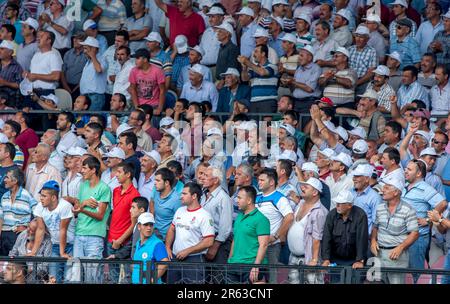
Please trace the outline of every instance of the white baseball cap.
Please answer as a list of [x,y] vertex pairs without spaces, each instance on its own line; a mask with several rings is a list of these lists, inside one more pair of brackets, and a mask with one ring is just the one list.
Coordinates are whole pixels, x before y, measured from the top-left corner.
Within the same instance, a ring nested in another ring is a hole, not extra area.
[[395,178],[394,176],[387,176],[383,178],[382,181],[385,184],[390,185],[396,188],[402,192],[405,186],[404,180],[399,178]]
[[6,48],[4,49],[14,50],[14,44],[13,46],[12,42],[5,40],[3,40],[0,44],[0,48]]
[[175,44],[177,49],[177,53],[180,54],[182,54],[188,51],[188,41],[186,36],[182,35],[178,35],[175,39]]
[[147,151],[143,151],[145,155],[151,158],[155,161],[157,165],[160,165],[161,161],[161,157],[158,151],[154,150],[148,152]]
[[357,136],[362,139],[366,139],[367,138],[367,134],[364,128],[360,126],[358,126],[353,129],[347,132],[352,135]]
[[162,43],[162,39],[160,34],[157,32],[152,32],[148,34],[144,39],[150,42],[154,41],[157,42]]
[[0,133],[0,143],[7,143],[9,142],[8,138],[4,133]]
[[222,136],[223,134],[221,130],[218,128],[214,127],[210,129],[207,132],[206,136],[208,137],[214,135],[218,135]]
[[369,14],[365,20],[371,22],[381,23],[381,19],[379,15],[375,14]]
[[197,45],[195,47],[191,48],[189,48],[189,50],[193,50],[200,54],[201,58],[202,57],[205,55],[205,51],[204,50],[201,46]]
[[406,0],[395,0],[394,2],[389,4],[389,6],[400,5],[406,8],[408,8],[408,4]]
[[280,17],[271,17],[271,22],[275,21],[275,22],[279,24],[282,29],[284,28],[284,26],[283,19]]
[[224,30],[231,34],[231,36],[234,32],[233,26],[230,23],[226,22],[221,22],[223,23],[218,26],[215,26],[215,28]]
[[280,128],[284,129],[292,136],[296,135],[295,134],[295,128],[290,125],[282,123],[280,126]]
[[78,156],[80,157],[86,154],[87,154],[87,150],[84,149],[80,147],[70,147],[67,151],[63,152],[68,156]]
[[253,35],[254,38],[263,37],[268,37],[266,38],[270,37],[268,31],[260,27],[258,27]]
[[234,127],[236,128],[234,129],[243,130],[249,131],[255,129],[253,128],[257,128],[257,125],[255,121],[243,121]]
[[205,74],[205,70],[202,65],[198,64],[195,64],[194,66],[187,68],[191,71],[202,75],[203,77]]
[[348,51],[345,47],[338,47],[336,50],[331,52],[331,54],[338,53],[338,52],[343,54],[348,58],[350,58],[350,55]]
[[368,145],[366,141],[362,139],[359,139],[355,141],[352,147],[352,152],[358,154],[362,154],[367,153],[368,149]]
[[388,67],[384,65],[380,65],[372,72],[378,75],[385,76],[390,76],[390,71]]
[[450,19],[450,8],[445,15],[443,13],[442,17],[448,19]]
[[431,147],[428,147],[426,148],[420,152],[420,157],[427,155],[434,156],[439,157],[437,156],[441,156],[436,152],[435,148]]
[[50,95],[42,96],[42,98],[50,100],[57,106],[59,103],[59,99],[56,95],[52,94],[48,94]]
[[350,156],[350,155],[347,154],[343,152],[342,152],[335,156],[332,156],[331,159],[332,161],[336,161],[340,162],[348,168],[349,168],[352,166],[353,162]]
[[93,28],[97,28],[97,23],[91,19],[89,19],[85,21],[83,25],[83,31],[85,31],[90,28],[92,27]]
[[374,168],[372,165],[368,164],[359,164],[352,173],[353,176],[360,176],[371,177],[374,170]]
[[335,151],[329,148],[324,148],[326,149],[320,150],[317,152],[321,154],[324,156],[328,159],[330,159],[334,156],[336,156],[336,155]]
[[225,13],[222,8],[221,8],[217,6],[212,6],[208,12],[207,15],[225,15]]
[[113,147],[110,151],[103,155],[105,157],[118,158],[124,160],[126,157],[125,153],[121,148],[117,147]]
[[349,22],[350,22],[352,16],[351,12],[347,9],[341,9],[335,14],[339,15],[344,18]]
[[369,89],[365,91],[364,94],[360,95],[358,95],[358,97],[365,98],[373,99],[378,100],[378,96],[377,91],[376,93],[373,89]]
[[80,45],[87,46],[96,47],[94,48],[99,48],[99,43],[97,39],[93,37],[89,36],[83,41],[79,43],[81,44]]
[[272,5],[272,6],[280,4],[288,6],[289,4],[285,1],[287,0],[273,0]]
[[363,25],[359,25],[356,30],[355,33],[355,34],[360,35],[370,35],[370,33],[369,29],[365,26]]
[[309,185],[316,189],[317,190],[322,194],[323,188],[322,184],[319,179],[312,177],[311,177],[305,182],[300,182],[300,184],[305,185]]
[[160,128],[165,127],[171,125],[175,122],[173,118],[169,117],[165,116],[167,117],[162,118],[159,124]]
[[247,7],[243,7],[238,13],[235,14],[240,15],[247,15],[253,17],[255,16],[254,12],[251,8]]
[[347,133],[346,129],[345,129],[341,126],[339,126],[335,128],[335,133],[336,133],[345,141],[347,141],[349,137],[348,133]]
[[208,8],[213,6],[215,2],[212,0],[200,0],[199,3],[199,8],[202,9],[205,7],[209,7]]
[[33,18],[29,17],[24,21],[20,21],[20,23],[25,24],[26,24],[31,27],[35,29],[36,30],[38,30],[39,26],[39,24],[37,20]]
[[150,223],[154,224],[155,222],[155,220],[153,214],[149,212],[145,212],[140,215],[139,214],[138,220],[138,224],[146,224]]
[[262,1],[263,0],[249,0],[246,2],[251,3],[260,3],[261,5]]
[[423,130],[419,130],[415,132],[414,135],[419,135],[425,138],[427,142],[429,142],[431,138],[430,134],[428,134],[430,133]]
[[177,142],[180,138],[180,134],[179,131],[175,128],[173,127],[171,127],[167,129],[162,129],[163,132],[168,134],[172,136],[173,138],[177,139]]
[[332,199],[335,204],[339,204],[348,203],[353,204],[354,197],[352,193],[350,191],[346,190],[343,190],[338,193],[338,195],[333,199]]
[[311,17],[303,12],[298,12],[300,13],[296,12],[298,13],[294,14],[294,19],[300,19],[306,21],[310,26],[311,24]]
[[227,75],[233,75],[239,78],[240,76],[240,74],[238,70],[234,68],[228,68],[225,72],[220,74],[221,77],[223,77]]
[[291,42],[291,43],[295,44],[297,43],[297,39],[296,36],[290,33],[287,33],[280,38],[280,40],[285,41]]
[[396,60],[401,64],[402,62],[401,55],[396,51],[393,52],[389,54],[386,55]]
[[298,50],[301,50],[299,51],[303,50],[309,52],[313,57],[314,55],[314,50],[312,46],[310,45],[306,45]]
[[121,134],[126,131],[131,130],[134,128],[126,123],[123,123],[119,125],[116,130],[116,135],[118,139],[120,135]]
[[304,163],[303,163],[301,168],[303,172],[304,171],[309,171],[313,172],[317,174],[319,174],[319,169],[317,165],[315,163],[311,162],[306,162]]
[[295,163],[297,160],[297,156],[295,152],[290,150],[285,150],[278,156],[277,160],[289,160]]

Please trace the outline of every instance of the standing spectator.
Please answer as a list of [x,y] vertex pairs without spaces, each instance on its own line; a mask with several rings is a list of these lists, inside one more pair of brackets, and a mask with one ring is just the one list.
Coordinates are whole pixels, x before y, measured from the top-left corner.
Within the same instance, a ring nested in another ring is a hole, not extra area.
[[56,147],[57,152],[62,156],[64,151],[66,151],[71,147],[78,147],[78,139],[76,135],[72,132],[72,128],[74,123],[74,116],[72,112],[64,111],[58,114],[57,124],[57,128],[59,132],[60,139]]
[[[408,268],[409,260],[409,255],[408,248],[419,238],[417,219],[415,210],[408,204],[401,199],[401,193],[404,189],[404,185],[401,181],[391,178],[384,180],[385,184],[383,187],[383,198],[384,202],[378,205],[373,229],[371,239],[371,252],[381,259],[381,267]],[[405,284],[405,274],[388,274],[389,284]]]
[[433,171],[437,176],[442,176],[443,171],[450,157],[450,156],[445,150],[446,145],[447,147],[448,141],[448,136],[440,130],[436,130],[433,138],[431,142],[431,147],[433,147],[439,156],[436,161],[436,164],[434,169],[433,167]]
[[124,4],[119,0],[98,0],[97,4],[102,10],[98,24],[99,33],[103,35],[106,39],[109,45],[114,44],[114,39],[117,31],[125,24],[126,20],[126,10]]
[[21,169],[23,169],[24,163],[24,154],[16,143],[16,139],[19,134],[21,129],[20,125],[16,122],[12,120],[7,120],[2,130],[8,139],[9,142],[15,146],[15,156],[13,160],[14,164],[18,166]]
[[[408,34],[410,34],[411,38],[415,37],[417,29],[417,26],[415,22],[407,17],[407,13],[406,12],[408,8],[408,4],[407,0],[396,0],[389,5],[392,6],[392,11],[394,16],[394,20],[390,22],[389,27],[389,35],[391,44],[397,40],[398,36],[397,25],[401,24],[401,20],[405,21],[406,20],[409,26],[410,30]],[[415,51],[419,52],[419,48]]]
[[[181,196],[182,207],[178,208],[174,216],[166,237],[165,243],[169,258],[173,261],[180,262],[195,262],[199,263],[204,262],[203,254],[206,254],[207,250],[213,245],[215,235],[214,222],[209,212],[202,208],[199,201],[202,195],[202,189],[198,184],[191,182],[184,186]],[[205,276],[203,267],[198,266],[189,268],[181,267],[173,267],[168,275],[168,283],[178,283],[182,281],[184,283],[204,283]]]
[[[130,257],[133,258],[136,248],[137,240],[138,242],[140,234],[139,232],[137,222],[138,224],[138,219],[140,215],[148,211],[149,204],[148,200],[144,197],[140,196],[133,199],[131,205],[130,212],[132,220],[132,222],[135,222],[136,224],[133,230],[132,238],[130,243],[128,243],[131,248],[128,249],[132,250],[130,252]],[[119,253],[115,255],[114,254],[114,258],[120,258],[121,253]]]
[[157,169],[155,173],[154,182],[154,189],[152,194],[150,197],[149,211],[155,216],[156,221],[155,232],[160,239],[165,240],[167,232],[177,210],[180,206],[180,195],[176,190],[175,183],[176,185],[174,173],[167,168]]
[[435,70],[437,84],[432,87],[430,91],[431,115],[447,115],[449,111],[450,107],[450,84],[449,80],[450,72],[450,67],[443,65],[438,65]]
[[[286,234],[293,221],[293,213],[289,203],[288,199],[279,192],[275,190],[278,182],[278,178],[275,169],[264,168],[258,178],[258,187],[261,192],[256,199],[257,208],[269,219],[270,225],[270,235],[269,244],[267,252],[267,256],[269,264],[279,264],[280,253],[281,249],[281,242],[286,243]],[[276,269],[270,269],[270,282],[275,283],[277,279],[276,276]]]
[[40,27],[45,30],[54,33],[55,37],[53,48],[59,50],[62,57],[66,51],[70,48],[71,44],[71,37],[72,31],[74,26],[72,21],[68,19],[64,12],[65,0],[52,0],[50,4],[50,14],[44,13],[39,17]]
[[401,109],[405,106],[409,104],[413,101],[417,99],[423,101],[429,108],[429,98],[428,93],[424,87],[418,83],[418,69],[414,66],[409,65],[403,68],[402,80],[402,84],[397,93],[398,103],[399,108]]
[[330,190],[331,198],[331,203],[330,210],[336,207],[334,204],[334,199],[338,196],[341,191],[350,191],[353,187],[353,182],[352,178],[348,174],[348,169],[352,166],[352,162],[351,157],[347,154],[342,152],[337,155],[331,157],[330,169],[331,173],[325,180],[325,183],[329,186]]
[[181,93],[180,98],[186,98],[189,102],[204,101],[209,101],[212,106],[212,112],[217,111],[218,105],[218,100],[219,96],[217,90],[215,86],[212,82],[205,80],[206,70],[207,69],[204,65],[196,64],[189,68],[189,82],[184,83]]
[[433,85],[434,86],[437,82],[435,76],[436,60],[436,56],[432,53],[426,53],[422,56],[420,64],[420,72],[418,75],[418,82],[423,86],[426,88],[427,92],[429,92]]
[[228,68],[225,73],[223,73],[220,75],[223,80],[224,78],[224,86],[219,91],[218,109],[216,110],[219,112],[229,112],[234,110],[236,106],[240,103],[246,103],[250,105],[249,101],[250,97],[250,88],[246,84],[241,83],[240,78],[240,74],[238,70],[233,68]]
[[90,111],[100,111],[103,109],[105,102],[106,82],[107,76],[107,64],[103,57],[99,52],[99,40],[89,36],[84,41],[79,43],[83,46],[84,53],[88,58],[88,60],[84,66],[80,81],[80,93],[89,97],[91,101]]
[[[256,191],[253,186],[242,186],[237,192],[237,205],[240,211],[235,221],[233,228],[234,235],[229,258],[228,259],[229,264],[237,263],[242,264],[259,264],[263,265],[268,263],[266,255],[270,234],[270,222],[255,205]],[[264,268],[260,267],[253,267],[249,269],[239,267],[239,269],[227,271],[226,279],[228,283],[256,283],[265,280]]]
[[158,167],[157,166],[157,170],[167,167],[167,163],[175,159],[174,153],[178,144],[179,138],[177,139],[171,135],[167,133],[165,134],[164,134],[160,141],[158,145],[157,151],[160,155],[161,157],[161,161]]
[[78,195],[81,182],[82,182],[81,167],[81,158],[88,152],[80,147],[71,147],[66,151],[65,155],[65,159],[67,171],[66,177],[62,183],[61,188],[61,197],[67,197],[65,196],[75,197]]
[[83,26],[83,30],[86,34],[89,37],[93,38],[97,40],[99,45],[98,48],[98,54],[103,55],[103,53],[107,50],[108,46],[108,44],[106,38],[102,35],[98,34],[98,26],[96,22],[91,19],[89,19],[84,22]]
[[401,183],[405,183],[405,177],[403,168],[400,165],[400,155],[398,149],[392,147],[388,147],[383,151],[381,159],[381,163],[384,169],[380,177],[380,185],[383,186],[384,184],[384,179],[395,179]]
[[365,24],[369,30],[369,39],[367,45],[374,48],[376,52],[379,64],[384,64],[385,62],[386,49],[387,45],[386,41],[379,31],[381,23],[380,16],[375,14],[371,14],[367,16]]
[[430,44],[428,48],[431,52],[435,53],[437,57],[437,64],[450,64],[450,38],[449,40],[450,33],[450,9],[443,17],[443,26],[444,26],[443,30],[437,33],[434,37],[434,40]]
[[16,33],[16,30],[14,26],[10,24],[2,24],[0,30],[0,40],[5,40],[9,42],[13,45],[13,56],[16,56],[16,51],[18,47],[18,44],[14,41]]
[[224,21],[224,17],[225,13],[221,7],[217,6],[212,6],[207,14],[208,18],[208,27],[202,35],[199,45],[204,51],[205,53],[200,63],[208,67],[209,67],[214,77],[216,74],[215,70],[219,51],[220,47],[220,43],[218,39],[216,27],[222,25]]
[[84,52],[81,43],[85,40],[87,36],[83,32],[79,32],[72,36],[73,47],[64,54],[62,70],[61,77],[61,81],[62,87],[70,93],[74,101],[80,94],[80,82],[82,75],[84,67],[88,61],[88,58]]
[[0,144],[0,199],[6,191],[7,192],[6,186],[4,182],[4,180],[7,174],[8,170],[16,168],[18,168],[18,166],[14,164],[13,159],[14,161],[15,155],[15,149],[14,145],[6,141]]
[[[274,49],[268,45],[270,35],[268,31],[258,26],[253,36],[255,38],[256,46],[263,45],[267,46],[268,50],[268,54],[267,55],[269,63],[276,65],[277,65],[279,61],[279,57]],[[255,59],[254,54],[253,52],[251,58],[252,62],[256,62]]]
[[21,28],[22,26],[18,16],[19,14],[19,8],[16,4],[12,3],[8,3],[8,4],[6,8],[6,13],[7,23],[14,26],[16,30],[16,34],[14,40],[17,45],[22,43],[23,41],[23,37],[21,32]]
[[426,53],[431,42],[433,41],[436,34],[444,29],[443,23],[441,17],[442,9],[439,3],[435,2],[430,2],[426,7],[425,11],[425,15],[427,20],[421,23],[415,36],[415,38],[418,43],[420,47],[420,54],[422,55]]
[[[396,39],[390,42],[390,53],[396,51],[400,54],[401,58],[401,68],[410,65],[414,65],[417,67],[419,67],[421,57],[420,54],[420,48],[417,42],[411,34],[411,29],[413,26],[411,20],[405,18],[398,21],[395,29],[396,33]],[[391,23],[391,25],[395,23]]]
[[29,114],[22,111],[18,111],[14,116],[13,120],[20,124],[21,130],[19,136],[17,134],[16,143],[24,154],[24,170],[26,169],[31,151],[31,149],[35,148],[39,142],[39,138],[36,133],[33,129],[29,127],[31,123]]
[[333,32],[329,38],[335,40],[340,47],[348,47],[352,45],[352,35],[349,29],[349,23],[352,17],[352,13],[346,9],[340,9],[335,15],[333,23]]
[[[107,241],[106,252],[107,256],[114,255],[131,240],[132,233],[136,223],[132,221],[130,210],[133,199],[140,196],[139,192],[137,190],[133,185],[133,168],[131,164],[123,162],[115,167],[116,172],[115,173],[120,186],[115,188],[112,194],[112,206],[111,219],[109,225],[109,231]],[[117,283],[119,276],[119,265],[110,265],[110,272],[113,282]]]
[[444,196],[445,196],[445,194],[441,177],[436,175],[433,171],[435,167],[437,157],[439,156],[434,148],[430,147],[429,147],[422,150],[419,155],[419,160],[421,160],[425,162],[426,166],[426,172],[425,182],[432,186],[436,191]]
[[315,37],[310,33],[311,28],[314,28],[311,24],[311,18],[309,15],[302,13],[298,14],[294,14],[294,18],[296,23],[296,36],[297,40],[296,47],[297,49],[302,48],[303,48],[308,45],[313,45],[311,44],[315,41]]
[[253,36],[257,28],[257,24],[255,21],[256,16],[253,10],[249,7],[243,7],[237,14],[239,17],[239,22],[242,27],[242,32],[240,36],[240,55],[247,57],[251,57],[252,53],[256,46],[255,40]]
[[150,52],[151,62],[156,65],[160,67],[164,71],[165,83],[165,87],[167,91],[170,86],[172,74],[172,61],[170,55],[161,48],[162,43],[162,39],[159,33],[155,32],[151,32],[147,37],[145,37],[147,47]]
[[283,19],[280,17],[276,17],[272,15],[272,16],[267,17],[268,26],[268,30],[270,35],[269,39],[269,43],[268,45],[273,48],[278,56],[279,57],[281,57],[285,55],[285,53],[282,47],[282,43],[281,39],[284,35],[283,34]]
[[118,65],[118,69],[116,70],[116,74],[109,76],[114,78],[114,82],[112,91],[113,95],[119,93],[125,94],[126,99],[125,107],[129,108],[131,104],[131,96],[129,90],[130,85],[129,76],[131,71],[134,67],[134,60],[130,60],[130,51],[129,47],[125,46],[121,46],[117,48],[115,55],[117,59],[116,65]]
[[37,33],[39,26],[38,22],[33,18],[29,18],[25,21],[22,21],[22,34],[24,41],[19,45],[17,49],[16,56],[17,62],[21,65],[22,69],[27,71],[30,70],[30,66],[31,60],[34,55],[38,49],[38,44],[36,40]]
[[390,113],[391,109],[391,100],[393,96],[396,96],[395,90],[391,86],[389,83],[390,72],[388,67],[383,65],[379,65],[373,72],[373,79],[367,86],[367,91],[375,91],[377,95],[377,105],[380,112],[386,113]]
[[[7,256],[13,247],[19,233],[27,229],[28,224],[30,223],[33,211],[36,207],[37,201],[33,198],[29,192],[24,189],[23,190],[24,178],[22,171],[15,166],[4,167],[3,160],[1,170],[7,169],[2,175],[2,188],[5,187],[5,192],[3,192],[0,204],[0,225],[1,229],[0,246],[0,256]],[[0,144],[0,152],[4,149],[5,144]],[[5,154],[4,150],[1,154]]]
[[154,115],[158,115],[162,112],[165,101],[165,93],[166,91],[164,74],[160,67],[150,64],[150,54],[148,50],[144,49],[140,49],[135,52],[134,58],[136,58],[136,66],[131,71],[129,77],[130,84],[129,91],[131,95],[131,99],[134,106],[136,109],[139,105],[146,104],[151,105],[154,109]]
[[[72,206],[69,202],[63,199],[59,199],[60,187],[58,183],[53,180],[48,180],[42,187],[40,191],[40,202],[35,209],[33,213],[37,220],[38,227],[37,228],[35,241],[32,253],[36,253],[41,245],[47,230],[50,234],[52,245],[52,257],[72,258],[73,252],[73,246],[75,235],[75,220],[73,219]],[[57,283],[61,283],[63,278],[67,283],[68,277],[67,267],[65,271],[62,263],[51,263],[49,271],[49,276],[55,278]]]
[[[77,219],[74,244],[74,257],[78,258],[101,259],[104,248],[104,239],[106,235],[106,227],[110,212],[111,192],[108,186],[100,180],[100,162],[94,156],[89,156],[82,163],[82,173],[84,181],[81,185],[79,193],[77,198],[73,200],[74,207],[73,212]],[[101,283],[99,264],[86,264],[84,267],[84,278],[83,282],[92,283]]]
[[240,52],[238,47],[231,41],[232,36],[234,32],[232,25],[227,22],[224,22],[220,25],[215,27],[217,31],[217,37],[220,43],[220,46],[217,59],[217,63],[215,71],[215,78],[220,81],[220,86],[223,86],[223,81],[219,79],[221,79],[221,74],[226,72],[227,68],[235,68],[239,70],[240,66],[237,60]]
[[[189,49],[187,43],[187,39],[184,35],[176,36],[175,43],[172,45],[170,57],[171,55],[173,70],[171,80],[171,84],[170,88],[173,90],[176,90],[176,84],[180,76],[181,72],[184,67],[188,66],[190,61],[189,58]],[[166,107],[174,107],[167,104]]]
[[119,164],[122,163],[125,158],[125,154],[122,149],[118,148],[119,147],[114,147],[107,153],[102,156],[106,158],[105,166],[107,167],[103,171],[101,176],[101,180],[107,185],[108,185],[112,193],[114,189],[120,186],[116,174],[116,169]]
[[137,138],[137,146],[144,151],[151,151],[153,146],[152,139],[149,134],[146,133],[142,128],[142,127],[145,122],[145,114],[142,110],[138,109],[133,111],[132,111],[129,117],[128,121],[130,126],[133,127],[133,132],[136,134]]
[[163,11],[169,20],[170,26],[170,35],[169,40],[171,45],[173,44],[176,36],[181,35],[185,35],[188,39],[188,45],[192,47],[199,44],[199,41],[201,36],[205,30],[205,24],[203,18],[198,14],[193,11],[192,2],[189,0],[181,0],[178,2],[176,7],[172,5],[165,4],[162,0],[155,0],[156,5]]
[[321,67],[334,67],[333,56],[332,58],[331,52],[335,51],[339,46],[335,40],[330,37],[331,31],[330,24],[325,21],[320,21],[314,28],[315,36],[317,40],[312,44],[314,52],[314,62],[318,64]]
[[161,157],[156,150],[148,151],[144,151],[144,155],[140,158],[141,166],[141,172],[138,183],[138,190],[141,196],[147,197],[151,197],[153,193],[155,185],[155,175],[156,169],[159,165],[161,161]]
[[118,147],[122,149],[125,154],[125,157],[124,161],[128,163],[132,163],[134,168],[134,178],[139,179],[140,173],[140,162],[138,156],[136,152],[137,144],[137,136],[133,132],[124,132],[119,135]]
[[10,41],[4,40],[0,44],[0,89],[7,94],[10,99],[16,99],[18,94],[19,84],[22,80],[22,68],[19,64],[13,57],[14,47]]
[[[123,30],[120,30],[115,33],[114,38],[113,44],[109,46],[103,55],[108,65],[107,74],[107,85],[106,94],[111,95],[113,91],[113,86],[115,82],[115,76],[120,70],[120,65],[118,61],[117,52],[118,48],[124,46],[128,47],[129,41],[129,35],[127,31]],[[110,99],[110,96],[107,96],[106,99]]]
[[145,0],[132,0],[132,7],[133,15],[126,20],[125,27],[129,34],[130,42],[129,46],[132,54],[133,54],[139,49],[145,48],[145,37],[152,31],[153,23],[152,17],[148,14],[146,14],[145,7]]
[[[183,66],[178,77],[176,88],[178,95],[179,93],[180,96],[183,85],[189,81],[189,68],[193,67],[195,64],[199,64],[205,54],[203,48],[199,46],[195,46],[194,48],[189,48],[189,64],[185,66]],[[210,82],[214,81],[213,80],[212,76],[211,71],[210,69],[207,69],[205,74],[204,79]]]
[[366,213],[360,208],[353,205],[353,196],[350,191],[343,190],[333,200],[336,207],[328,213],[325,223],[321,246],[321,256],[323,261],[322,266],[329,266],[332,262],[340,266],[352,266],[352,269],[363,268],[367,257],[368,237],[368,225]]

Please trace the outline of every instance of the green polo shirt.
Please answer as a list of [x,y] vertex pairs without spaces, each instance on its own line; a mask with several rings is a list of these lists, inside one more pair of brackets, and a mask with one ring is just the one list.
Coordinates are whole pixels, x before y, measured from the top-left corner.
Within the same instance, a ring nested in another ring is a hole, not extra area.
[[[248,214],[239,213],[234,224],[234,239],[233,256],[227,260],[230,263],[253,264],[256,258],[259,246],[258,236],[266,235],[270,235],[270,221],[256,208]],[[261,264],[267,264],[268,262],[266,256]]]

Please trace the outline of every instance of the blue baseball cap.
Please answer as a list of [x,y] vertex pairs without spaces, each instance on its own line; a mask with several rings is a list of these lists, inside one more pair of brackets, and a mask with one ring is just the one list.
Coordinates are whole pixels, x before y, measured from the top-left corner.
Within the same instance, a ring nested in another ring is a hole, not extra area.
[[40,192],[45,189],[48,190],[54,190],[58,192],[60,191],[60,187],[57,181],[52,180],[48,180],[50,181],[45,182],[40,191]]

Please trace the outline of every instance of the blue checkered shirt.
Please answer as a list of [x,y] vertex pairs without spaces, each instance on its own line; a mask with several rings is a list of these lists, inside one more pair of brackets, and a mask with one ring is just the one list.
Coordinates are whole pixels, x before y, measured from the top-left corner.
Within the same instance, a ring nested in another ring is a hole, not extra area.
[[363,50],[358,51],[356,46],[354,45],[350,47],[349,46],[350,60],[349,59],[351,69],[355,70],[357,74],[358,78],[360,78],[366,74],[369,68],[376,68],[378,62],[378,58],[376,52],[374,48],[369,46],[365,46]]

